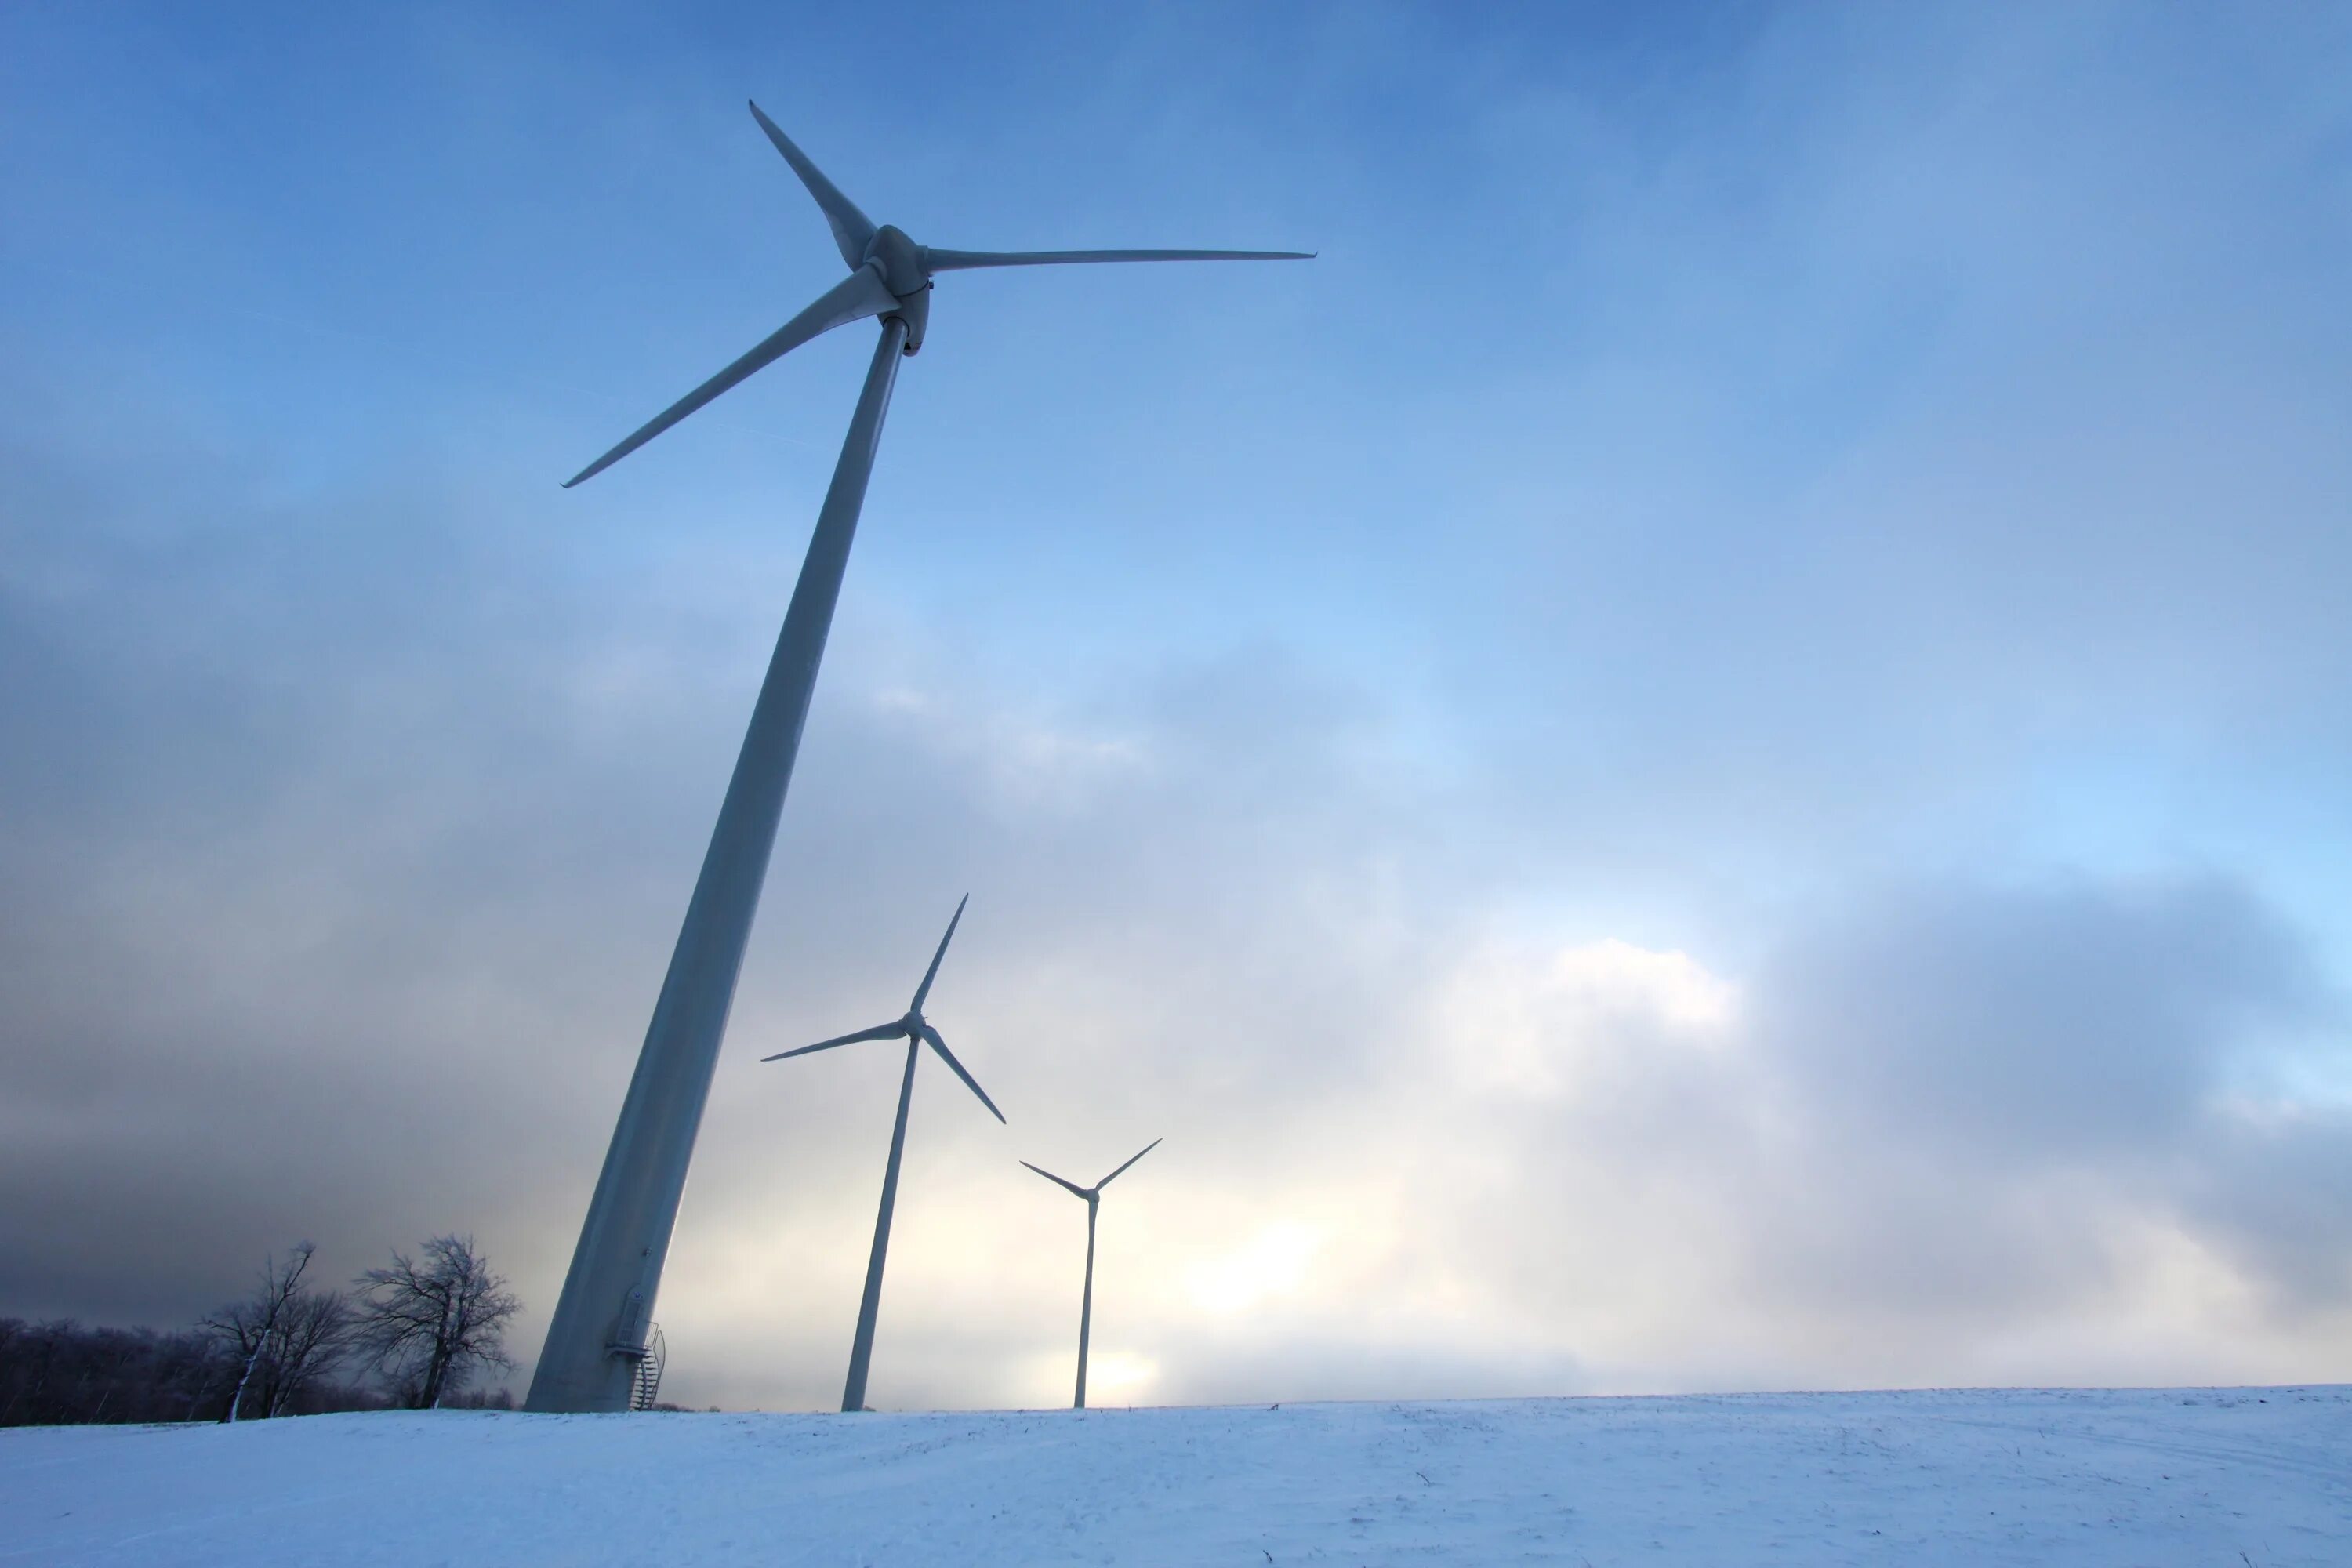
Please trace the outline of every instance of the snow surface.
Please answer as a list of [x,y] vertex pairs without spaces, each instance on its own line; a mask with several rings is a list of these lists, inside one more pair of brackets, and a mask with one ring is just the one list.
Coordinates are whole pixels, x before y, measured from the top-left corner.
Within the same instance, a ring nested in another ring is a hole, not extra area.
[[1789,1563],[2352,1565],[2352,1389],[1939,1392],[883,1415],[376,1414],[190,1426],[0,1430],[0,1563]]

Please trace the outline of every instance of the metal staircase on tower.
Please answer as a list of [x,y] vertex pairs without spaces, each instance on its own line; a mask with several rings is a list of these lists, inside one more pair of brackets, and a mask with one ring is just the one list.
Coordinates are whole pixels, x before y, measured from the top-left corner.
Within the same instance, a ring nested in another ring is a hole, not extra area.
[[630,1410],[647,1411],[655,1407],[665,1364],[666,1348],[664,1337],[658,1325],[649,1325],[649,1334],[634,1373],[631,1386]]

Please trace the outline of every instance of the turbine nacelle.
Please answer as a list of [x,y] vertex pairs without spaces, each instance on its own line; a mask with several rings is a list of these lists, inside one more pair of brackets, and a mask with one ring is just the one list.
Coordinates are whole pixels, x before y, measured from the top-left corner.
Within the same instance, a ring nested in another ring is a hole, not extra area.
[[898,301],[898,309],[881,313],[884,320],[898,319],[907,323],[908,338],[902,353],[909,356],[919,351],[927,327],[931,284],[924,249],[893,224],[877,226],[866,247],[861,264],[877,270],[883,285]]

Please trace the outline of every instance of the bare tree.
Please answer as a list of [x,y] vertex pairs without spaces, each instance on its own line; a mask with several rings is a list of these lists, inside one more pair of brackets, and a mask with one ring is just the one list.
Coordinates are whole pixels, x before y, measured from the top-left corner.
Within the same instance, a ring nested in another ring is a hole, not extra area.
[[252,1295],[202,1321],[202,1326],[214,1331],[241,1361],[242,1371],[223,1421],[236,1423],[257,1368],[275,1347],[282,1322],[299,1293],[299,1282],[316,1249],[307,1239],[290,1250],[282,1265],[274,1254],[266,1261],[259,1286]]
[[445,1395],[457,1393],[476,1368],[514,1366],[503,1349],[503,1331],[520,1303],[476,1249],[473,1237],[445,1235],[426,1241],[417,1260],[396,1251],[390,1268],[370,1269],[360,1278],[354,1340],[398,1385],[404,1401],[412,1408],[438,1408]]
[[269,1417],[286,1414],[290,1405],[323,1378],[347,1352],[354,1325],[351,1300],[341,1291],[303,1289],[291,1297],[279,1315],[264,1363],[265,1383],[261,1392],[262,1407]]

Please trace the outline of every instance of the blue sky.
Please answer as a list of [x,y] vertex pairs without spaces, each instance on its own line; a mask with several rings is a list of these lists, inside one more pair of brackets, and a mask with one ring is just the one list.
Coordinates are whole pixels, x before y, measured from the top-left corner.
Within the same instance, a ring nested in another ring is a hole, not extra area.
[[1133,1398],[2352,1374],[2352,862],[2347,314],[2352,26],[2321,8],[1534,7],[911,8],[898,28],[809,9],[18,9],[0,24],[0,842],[5,1311],[184,1319],[299,1234],[353,1268],[432,1229],[475,1228],[517,1277],[535,1347],[867,348],[858,328],[805,348],[587,487],[555,484],[835,279],[823,224],[742,109],[753,96],[876,217],[946,246],[1224,245],[1318,249],[1314,263],[951,276],[897,397],[661,1305],[691,1398],[820,1406],[839,1374],[889,1106],[880,1061],[755,1067],[757,1055],[864,1021],[967,887],[975,897],[938,1016],[1013,1121],[1002,1133],[923,1089],[875,1379],[886,1403],[1038,1403],[1057,1386],[1067,1218],[1013,1161],[1086,1167],[1168,1133],[1124,1234],[1107,1222],[1100,1345]]

